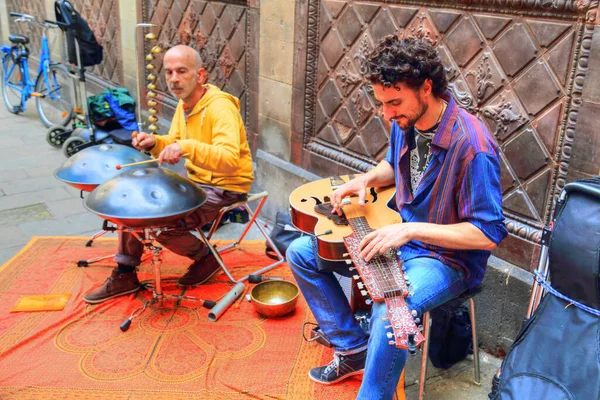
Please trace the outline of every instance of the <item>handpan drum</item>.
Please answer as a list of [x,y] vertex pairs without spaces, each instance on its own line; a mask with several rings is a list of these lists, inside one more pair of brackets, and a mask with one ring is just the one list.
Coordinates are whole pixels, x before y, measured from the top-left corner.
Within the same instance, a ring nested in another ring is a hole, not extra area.
[[120,226],[131,228],[148,228],[171,227],[201,206],[206,200],[206,193],[192,181],[164,168],[154,167],[150,168],[140,168],[124,172],[99,186],[85,199],[84,206],[95,214]]
[[140,167],[133,166],[117,170],[116,165],[121,164],[125,164],[143,161],[150,159],[150,157],[133,148],[127,146],[116,144],[102,144],[87,148],[75,154],[66,160],[61,167],[56,170],[54,174],[56,178],[78,189],[88,192],[90,192],[103,183],[129,169],[135,169]]

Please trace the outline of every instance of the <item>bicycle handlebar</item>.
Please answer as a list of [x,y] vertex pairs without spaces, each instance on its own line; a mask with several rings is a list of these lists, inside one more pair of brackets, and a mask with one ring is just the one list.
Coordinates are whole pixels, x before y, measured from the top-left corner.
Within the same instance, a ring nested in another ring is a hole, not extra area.
[[44,23],[50,28],[58,28],[60,23],[55,21],[45,20],[44,19]]
[[53,21],[45,20],[44,23],[40,23],[34,16],[27,14],[13,12],[9,12],[10,16],[17,17],[13,22],[23,22],[30,23],[37,26],[41,28],[58,28],[58,23]]

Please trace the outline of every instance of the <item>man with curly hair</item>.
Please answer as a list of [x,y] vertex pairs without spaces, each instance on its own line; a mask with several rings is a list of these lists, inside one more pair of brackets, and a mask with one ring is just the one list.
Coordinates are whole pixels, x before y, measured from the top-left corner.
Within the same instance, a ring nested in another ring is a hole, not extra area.
[[[424,313],[478,286],[482,281],[490,252],[508,235],[503,220],[501,198],[500,173],[497,145],[481,121],[458,106],[448,90],[444,68],[435,49],[427,42],[411,38],[401,39],[395,36],[385,36],[369,55],[367,76],[385,119],[391,121],[390,146],[386,158],[373,169],[339,187],[330,196],[334,212],[341,213],[343,198],[357,194],[360,204],[364,205],[366,188],[396,185],[396,206],[404,222],[386,226],[366,235],[360,244],[362,260],[368,261],[376,255],[392,251],[404,262],[405,274],[410,277],[411,293],[405,300],[418,324]],[[293,242],[287,252],[288,263],[320,327],[335,349],[333,361],[327,365],[310,369],[309,378],[323,384],[333,384],[351,376],[364,373],[358,399],[392,399],[407,357],[407,351],[388,344],[385,303],[373,303],[369,337],[355,319],[341,287],[332,272],[347,275],[347,266],[325,261],[316,256],[314,238],[304,237]]]

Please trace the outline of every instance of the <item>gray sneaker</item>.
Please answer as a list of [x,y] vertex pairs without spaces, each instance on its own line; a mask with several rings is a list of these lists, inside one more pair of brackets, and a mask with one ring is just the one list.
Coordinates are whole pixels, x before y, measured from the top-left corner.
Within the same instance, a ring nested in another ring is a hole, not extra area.
[[117,269],[114,269],[110,277],[99,287],[87,293],[84,297],[85,301],[91,304],[95,304],[100,303],[112,298],[138,291],[141,286],[135,271],[130,273],[119,273]]
[[336,383],[355,375],[363,374],[366,362],[367,350],[354,354],[345,356],[336,354],[334,354],[334,358],[328,365],[314,368],[309,371],[309,378],[319,383],[328,385]]

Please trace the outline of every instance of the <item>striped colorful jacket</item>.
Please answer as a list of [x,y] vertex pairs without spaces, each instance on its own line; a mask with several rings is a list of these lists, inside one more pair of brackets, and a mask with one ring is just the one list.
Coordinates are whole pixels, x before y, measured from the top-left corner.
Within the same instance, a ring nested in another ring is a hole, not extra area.
[[[390,147],[385,160],[394,168],[396,184],[396,204],[404,222],[425,222],[439,224],[453,224],[461,222],[469,222],[478,228],[494,243],[498,244],[508,235],[503,221],[500,176],[500,167],[497,149],[497,145],[482,121],[458,107],[450,92],[446,92],[442,98],[448,101],[448,105],[431,144],[431,158],[413,198],[410,185],[410,162],[409,139],[414,133],[412,128],[404,132],[394,122],[390,134]],[[491,252],[483,250],[454,250],[426,244],[416,241],[412,241],[401,247],[401,257],[405,260],[420,257],[433,257],[453,268],[461,270],[465,273],[465,281],[470,289],[481,284]]]

